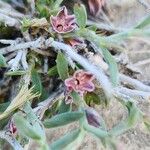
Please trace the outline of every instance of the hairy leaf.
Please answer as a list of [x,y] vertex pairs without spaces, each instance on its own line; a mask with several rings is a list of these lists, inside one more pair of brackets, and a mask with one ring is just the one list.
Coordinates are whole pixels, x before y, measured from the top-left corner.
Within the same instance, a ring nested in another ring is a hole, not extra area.
[[68,145],[74,141],[79,135],[80,131],[81,130],[77,129],[73,131],[72,131],[69,133],[65,135],[58,140],[51,144],[50,147],[52,150],[59,150],[63,149]]
[[6,67],[7,66],[6,61],[3,55],[1,53],[0,56],[0,67]]
[[68,78],[69,74],[68,76],[68,63],[63,53],[59,52],[57,56],[56,62],[57,64],[57,68],[59,75],[62,80],[66,80],[64,79]]
[[107,49],[103,48],[102,47],[102,51],[105,61],[108,63],[109,67],[111,80],[113,85],[116,86],[118,83],[119,78],[119,74],[117,64],[115,60],[111,54]]
[[17,128],[20,132],[22,134],[28,137],[29,138],[36,139],[34,140],[39,140],[41,137],[39,133],[38,135],[38,132],[34,129],[33,128],[33,127],[24,117],[19,114],[15,114],[14,117],[14,121]]
[[41,94],[43,90],[43,89],[40,77],[38,73],[35,69],[32,69],[31,74],[32,85],[33,85],[35,93]]
[[77,23],[78,24],[80,28],[84,28],[86,26],[87,16],[86,9],[84,5],[82,4],[75,4],[74,9],[74,13],[76,17]]
[[78,111],[74,112],[68,112],[60,114],[57,115],[51,118],[44,121],[44,123],[43,123],[46,128],[51,128],[65,125],[73,122],[79,120],[82,116],[83,118],[83,113]]
[[10,76],[19,76],[27,74],[26,73],[26,71],[21,71],[17,70],[19,71],[10,71],[5,73],[5,75]]
[[48,70],[48,74],[51,78],[51,76],[55,76],[58,75],[57,66],[54,66]]
[[141,116],[140,110],[138,109],[136,105],[130,102],[129,101],[126,105],[126,106],[128,109],[128,117],[124,120],[122,121],[113,128],[110,130],[110,133],[115,136],[119,135],[134,127],[137,123],[139,120]]
[[95,93],[93,92],[89,92],[85,95],[84,99],[89,106],[91,106],[91,104],[95,104],[100,105],[101,99],[100,101],[100,97]]
[[139,28],[140,29],[145,27],[149,25],[150,25],[150,15],[147,16],[135,26],[135,28]]

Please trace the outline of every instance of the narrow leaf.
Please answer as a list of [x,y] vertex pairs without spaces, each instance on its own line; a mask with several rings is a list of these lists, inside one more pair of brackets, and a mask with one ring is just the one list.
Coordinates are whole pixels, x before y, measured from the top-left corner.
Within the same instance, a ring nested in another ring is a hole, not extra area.
[[105,139],[103,138],[108,137],[109,133],[108,135],[108,132],[99,128],[97,128],[93,126],[86,124],[84,124],[84,128],[89,132],[90,132],[96,136],[97,137],[101,139]]
[[65,135],[58,140],[56,141],[52,144],[51,144],[50,148],[53,150],[61,150],[65,148],[65,147],[71,143],[79,136],[80,130],[78,129],[75,130]]
[[110,129],[110,134],[114,135],[115,136],[119,135],[134,127],[137,123],[139,119],[141,116],[141,114],[139,110],[135,105],[130,102],[125,106],[128,108],[128,117],[124,120],[122,121],[113,128],[112,129],[111,131]]
[[134,27],[137,28],[141,29],[149,25],[150,25],[150,15],[147,16]]
[[53,8],[52,6],[53,9],[56,8],[54,9],[58,8],[59,8],[59,7],[63,1],[64,0],[55,0],[54,4],[53,2]]
[[100,105],[101,101],[100,98],[96,93],[92,92],[88,92],[88,94],[87,92],[84,98],[84,99],[89,106],[92,106],[90,105],[94,104]]
[[8,102],[0,104],[0,112],[4,112],[7,108],[9,106],[10,102]]
[[69,74],[68,76],[68,63],[63,53],[59,52],[57,56],[56,62],[57,64],[57,68],[59,75],[62,80],[66,80],[64,79],[68,78]]
[[117,64],[115,60],[111,54],[107,49],[103,48],[102,47],[102,52],[105,60],[108,64],[109,66],[110,75],[112,83],[114,86],[117,86],[119,78],[118,68]]
[[41,137],[36,130],[34,130],[30,123],[24,118],[19,114],[15,114],[14,117],[14,121],[17,128],[20,132],[22,134],[28,137],[29,138],[36,139],[34,140],[39,140]]
[[19,71],[10,71],[5,73],[5,75],[10,76],[16,76],[25,75],[26,73],[26,71],[21,71],[17,70]]
[[43,89],[40,77],[38,73],[35,69],[32,69],[31,74],[32,85],[33,85],[35,93],[37,93],[41,94],[43,90]]
[[6,61],[3,55],[1,53],[0,56],[0,67],[6,67],[7,66]]
[[85,136],[85,134],[86,132],[82,129],[79,134],[77,138],[71,143],[66,147],[65,146],[65,150],[77,150],[83,141],[83,140]]
[[57,66],[54,66],[48,70],[48,74],[51,78],[51,76],[55,76],[58,75]]
[[43,123],[46,128],[51,128],[65,125],[73,122],[79,120],[82,116],[83,118],[83,113],[78,111],[74,112],[68,112],[57,115],[51,118],[44,121],[44,123]]
[[77,21],[77,25],[78,24],[80,28],[84,28],[86,26],[87,16],[86,9],[84,5],[82,4],[75,4],[74,9],[74,13],[76,17]]
[[66,104],[65,101],[66,100],[62,100],[60,105],[58,109],[58,112],[59,114],[70,111],[71,107],[71,105],[70,104]]

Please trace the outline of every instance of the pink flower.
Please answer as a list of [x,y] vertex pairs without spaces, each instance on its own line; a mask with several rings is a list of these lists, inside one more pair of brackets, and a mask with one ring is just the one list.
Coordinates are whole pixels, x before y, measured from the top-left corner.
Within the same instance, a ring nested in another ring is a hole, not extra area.
[[74,77],[69,78],[65,80],[65,84],[69,90],[69,91],[73,90],[77,92],[82,95],[84,94],[82,93],[89,91],[87,92],[92,92],[95,88],[95,87],[92,81],[94,78],[94,77],[91,73],[81,70],[79,70],[75,72],[73,76]]
[[100,11],[102,7],[103,5],[104,7],[105,1],[106,0],[88,0],[88,3],[90,11],[93,15],[97,15]]
[[56,16],[51,16],[50,20],[54,31],[56,31],[58,33],[65,33],[73,31],[76,27],[75,19],[75,15],[68,15],[68,12],[65,6],[63,6],[61,10],[60,10]]

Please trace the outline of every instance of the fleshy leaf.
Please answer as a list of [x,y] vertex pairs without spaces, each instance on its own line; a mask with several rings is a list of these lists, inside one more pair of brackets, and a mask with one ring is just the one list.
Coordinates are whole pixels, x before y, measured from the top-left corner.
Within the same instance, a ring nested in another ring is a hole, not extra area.
[[50,76],[53,76],[58,75],[57,66],[55,66],[51,67],[48,71],[48,75]]
[[6,67],[7,66],[6,61],[3,55],[1,53],[0,56],[0,67]]
[[5,73],[5,75],[10,76],[19,76],[24,75],[28,72],[19,70],[17,71],[10,71]]
[[75,4],[74,9],[74,13],[76,17],[77,23],[78,24],[80,28],[84,28],[86,26],[87,16],[86,9],[84,5],[82,4]]
[[57,56],[56,62],[57,64],[57,68],[59,75],[62,80],[66,80],[64,79],[68,78],[69,74],[68,76],[68,63],[63,53],[59,52]]
[[33,85],[35,93],[42,94],[43,89],[40,77],[38,73],[35,69],[32,69],[31,74],[32,85]]
[[38,140],[41,138],[40,134],[38,134],[38,132],[34,129],[33,128],[31,124],[23,117],[19,114],[15,114],[14,117],[14,121],[17,128],[20,132],[22,134],[28,137],[33,139]]
[[102,52],[104,56],[105,61],[108,63],[109,67],[110,75],[112,83],[114,86],[118,86],[117,85],[119,81],[119,77],[118,68],[117,64],[115,60],[111,54],[107,49],[103,48],[102,47]]
[[91,104],[101,105],[100,104],[101,102],[100,98],[96,93],[92,92],[88,92],[85,96],[84,99],[89,106],[91,106]]
[[58,140],[51,144],[50,147],[52,150],[59,150],[63,149],[68,145],[74,141],[79,135],[80,131],[81,130],[77,129],[73,131],[72,131],[69,133],[65,135]]
[[150,15],[147,16],[134,27],[137,28],[141,29],[149,25],[150,25]]
[[110,134],[114,135],[115,136],[119,135],[134,127],[135,127],[135,126],[139,120],[141,116],[140,110],[138,109],[136,105],[130,102],[129,101],[126,105],[126,106],[128,110],[128,117],[124,120],[122,121],[113,128],[111,129]]
[[60,114],[57,115],[51,118],[44,121],[44,123],[43,123],[46,128],[51,128],[65,125],[73,122],[79,120],[82,116],[83,118],[83,113],[78,111],[74,112],[68,112]]

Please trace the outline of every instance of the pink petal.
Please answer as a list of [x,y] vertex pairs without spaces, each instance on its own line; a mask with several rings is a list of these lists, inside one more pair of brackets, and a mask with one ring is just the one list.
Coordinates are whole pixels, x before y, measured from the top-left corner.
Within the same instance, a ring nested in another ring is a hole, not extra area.
[[73,24],[75,24],[75,16],[74,15],[70,15],[68,16],[67,16],[65,20],[65,24],[69,26]]
[[57,17],[51,16],[50,19],[50,21],[52,25],[52,27],[56,27],[57,25]]
[[68,15],[68,11],[64,5],[61,10],[57,13],[57,17],[60,19],[62,19],[63,17],[63,19]]
[[64,33],[70,32],[74,30],[76,28],[73,26],[66,27],[66,25],[63,30]]
[[74,89],[76,85],[76,79],[72,78],[69,78],[65,80],[65,85],[68,87],[72,87]]
[[91,81],[95,78],[94,77],[91,73],[83,71],[84,70],[79,70],[75,72],[74,77],[80,81],[81,82],[86,82]]
[[95,85],[91,82],[87,82],[85,83],[84,83],[80,85],[80,89],[83,91],[87,91],[91,92],[94,91],[95,87]]
[[77,79],[79,79],[81,76],[82,78],[82,76],[84,72],[83,70],[78,70],[74,73],[73,77]]

